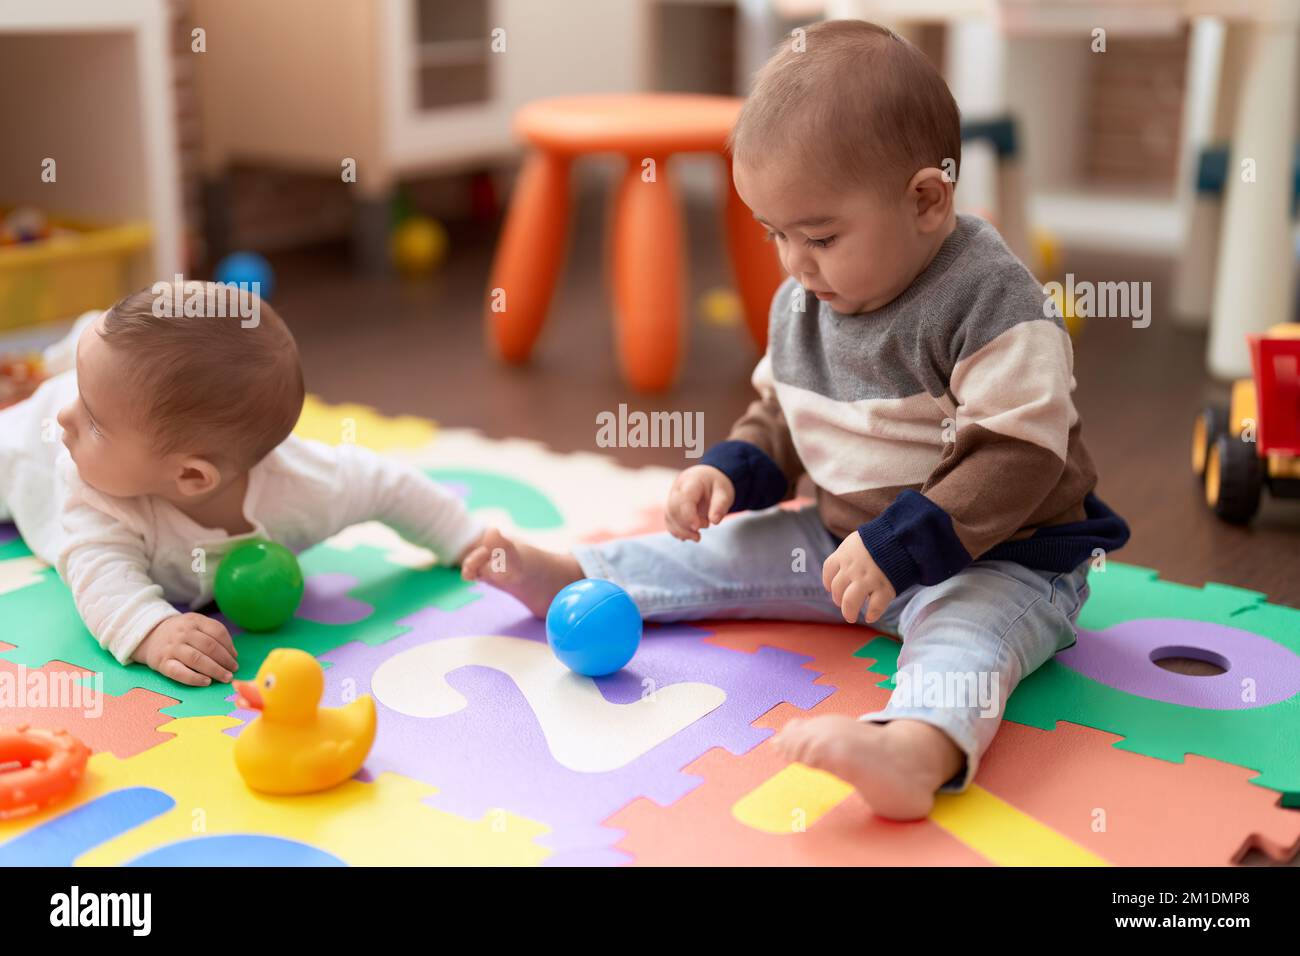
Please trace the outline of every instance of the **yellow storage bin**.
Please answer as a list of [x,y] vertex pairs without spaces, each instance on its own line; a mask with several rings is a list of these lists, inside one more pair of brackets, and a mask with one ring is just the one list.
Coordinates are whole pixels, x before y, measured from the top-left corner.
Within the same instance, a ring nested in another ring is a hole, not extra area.
[[[51,216],[47,220],[55,233],[44,240],[0,246],[0,330],[75,317],[88,309],[104,308],[131,291],[136,256],[150,247],[153,235],[148,224],[131,222],[115,225],[103,225]],[[7,210],[0,209],[0,220]]]

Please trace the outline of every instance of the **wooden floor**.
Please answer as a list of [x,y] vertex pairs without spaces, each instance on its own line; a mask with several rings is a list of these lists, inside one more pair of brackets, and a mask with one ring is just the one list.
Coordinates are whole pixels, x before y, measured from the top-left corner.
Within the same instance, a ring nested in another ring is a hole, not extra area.
[[[630,409],[703,412],[706,444],[722,439],[752,396],[748,379],[757,357],[742,328],[711,325],[691,316],[689,350],[677,389],[663,397],[632,394],[616,375],[601,235],[605,212],[599,195],[585,198],[576,218],[567,267],[534,360],[527,368],[504,367],[484,347],[481,311],[497,224],[453,228],[451,257],[438,276],[425,280],[365,279],[353,273],[341,244],[272,257],[280,280],[275,302],[298,335],[310,390],[332,400],[365,402],[387,412],[423,414],[448,426],[475,427],[492,437],[533,437],[560,451],[606,451],[630,466],[650,463],[679,468],[689,463],[680,449],[598,449],[596,415],[626,403]],[[1205,335],[1175,328],[1169,318],[1170,264],[1124,256],[1067,257],[1065,265],[1079,279],[1152,281],[1153,322],[1139,330],[1123,319],[1093,319],[1076,346],[1077,403],[1084,420],[1084,438],[1100,470],[1099,494],[1129,521],[1134,535],[1118,559],[1158,569],[1164,579],[1197,585],[1213,580],[1260,591],[1279,603],[1300,607],[1300,501],[1267,501],[1249,530],[1224,525],[1208,513],[1188,466],[1192,416],[1207,399],[1226,397],[1226,387],[1210,383],[1204,372]],[[729,284],[721,234],[713,210],[699,207],[688,214],[691,305],[706,289]]]

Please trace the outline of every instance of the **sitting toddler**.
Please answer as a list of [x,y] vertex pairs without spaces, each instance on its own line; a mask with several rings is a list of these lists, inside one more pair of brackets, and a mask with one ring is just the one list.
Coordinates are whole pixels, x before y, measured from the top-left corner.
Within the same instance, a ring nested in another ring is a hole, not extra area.
[[[958,110],[941,76],[921,52],[887,30],[859,21],[827,21],[808,28],[805,48],[780,50],[761,70],[732,135],[735,186],[745,202],[769,230],[789,276],[772,301],[768,349],[752,377],[759,396],[726,439],[676,478],[664,516],[669,533],[583,546],[568,555],[544,552],[490,532],[464,562],[463,575],[502,587],[540,616],[559,589],[581,577],[607,578],[627,589],[648,621],[741,617],[872,623],[902,636],[897,687],[884,710],[859,717],[827,716],[787,723],[775,741],[787,757],[836,774],[856,787],[876,813],[896,820],[927,816],[937,791],[965,789],[997,730],[1007,697],[1022,678],[1076,641],[1074,622],[1087,596],[1089,561],[1126,543],[1128,526],[1093,494],[1097,473],[1080,437],[1069,336],[1038,283],[986,222],[954,212],[954,189],[961,144]],[[816,488],[816,504],[802,508],[777,508],[806,473]]]
[[[44,354],[48,378],[30,397],[0,412],[0,513],[9,513],[34,554],[57,568],[92,636],[120,662],[138,661],[181,683],[200,686],[231,680],[239,662],[228,628],[212,617],[177,610],[173,603],[201,609],[212,600],[214,575],[223,554],[241,540],[261,537],[300,551],[355,523],[377,518],[448,563],[458,563],[482,531],[460,501],[415,469],[352,445],[329,446],[290,435],[303,407],[304,385],[296,344],[286,324],[266,302],[252,298],[252,309],[223,309],[220,297],[236,294],[232,286],[163,283],[124,298],[106,312],[83,315],[67,339]],[[203,316],[183,315],[179,303],[198,302],[201,295]]]

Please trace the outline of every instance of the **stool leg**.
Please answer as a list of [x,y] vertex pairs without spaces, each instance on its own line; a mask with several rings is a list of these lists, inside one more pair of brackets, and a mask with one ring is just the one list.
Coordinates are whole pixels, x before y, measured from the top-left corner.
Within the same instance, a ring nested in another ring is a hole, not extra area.
[[726,236],[736,284],[750,333],[760,353],[766,350],[769,314],[773,297],[785,277],[773,244],[765,241],[766,229],[753,218],[753,214],[736,192],[731,173],[731,163],[728,157],[726,172],[724,220]]
[[528,156],[521,171],[494,258],[485,307],[485,327],[497,353],[507,362],[521,364],[527,361],[543,324],[564,259],[570,212],[569,159],[537,149]]
[[626,171],[617,188],[613,206],[610,268],[615,301],[617,350],[625,379],[635,390],[655,392],[671,387],[677,370],[683,323],[682,296],[683,248],[681,214],[667,172],[666,158],[654,157],[655,180],[643,181],[642,158],[630,157]]

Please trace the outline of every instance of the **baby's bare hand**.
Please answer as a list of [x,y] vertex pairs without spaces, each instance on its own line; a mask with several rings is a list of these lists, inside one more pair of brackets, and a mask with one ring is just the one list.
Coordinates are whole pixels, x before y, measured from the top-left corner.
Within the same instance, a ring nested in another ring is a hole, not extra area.
[[847,537],[823,565],[823,585],[828,590],[846,622],[855,624],[865,602],[866,608],[865,621],[871,624],[880,618],[896,596],[896,591],[888,578],[875,562],[858,533],[854,532]]
[[231,636],[223,623],[197,613],[186,613],[165,619],[154,628],[133,653],[133,659],[178,682],[192,686],[208,686],[215,680],[229,684],[238,667],[237,656]]
[[665,513],[665,523],[669,532],[678,539],[699,541],[701,529],[720,522],[729,511],[735,496],[734,486],[730,478],[719,469],[708,465],[699,465],[683,470],[676,478],[670,491]]

